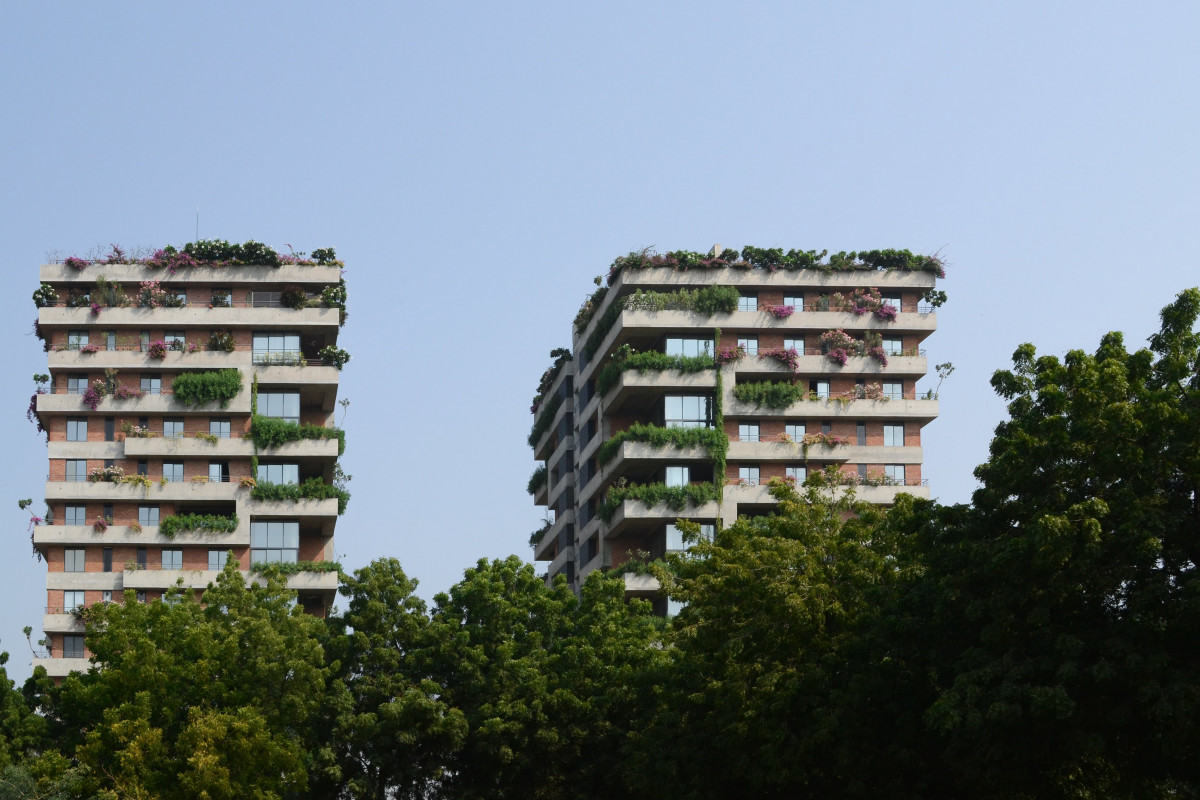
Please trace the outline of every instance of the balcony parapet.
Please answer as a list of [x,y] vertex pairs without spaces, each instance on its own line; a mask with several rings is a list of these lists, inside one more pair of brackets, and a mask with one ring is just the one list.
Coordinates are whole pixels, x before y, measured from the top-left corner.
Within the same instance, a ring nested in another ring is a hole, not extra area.
[[907,376],[922,377],[928,372],[927,359],[923,356],[889,356],[886,367],[872,357],[859,356],[849,357],[845,366],[830,361],[817,351],[806,350],[806,354],[798,356],[795,371],[773,358],[748,355],[733,363],[736,374],[764,378],[773,377],[846,375],[850,374],[876,376],[884,380],[893,377]]
[[[153,480],[148,488],[140,485],[100,481],[96,482],[74,481],[48,481],[46,485],[46,501],[77,500],[157,502],[232,502],[243,496],[248,496],[248,490],[233,482],[193,482],[189,481],[161,483]],[[336,514],[336,500],[330,501],[301,501],[306,502],[333,502]]]
[[254,284],[260,286],[275,284],[327,285],[337,284],[341,276],[341,267],[324,265],[301,266],[297,265],[283,265],[276,267],[253,265],[214,267],[201,266],[179,269],[173,274],[163,268],[153,268],[140,264],[94,264],[81,271],[60,263],[41,265],[39,271],[40,282],[55,284],[94,285],[98,276],[103,275],[109,282],[136,283],[153,280],[172,285],[203,285],[226,286],[238,284]]
[[[118,399],[106,397],[100,403],[96,413],[134,415],[181,414],[192,412],[211,414],[248,414],[250,410],[250,395],[249,376],[243,374],[243,387],[241,392],[230,400],[224,409],[219,402],[190,406],[174,400],[172,393],[146,394],[139,398]],[[82,394],[70,394],[63,392],[37,394],[37,413],[84,415],[92,411],[82,404]]]
[[47,355],[49,367],[53,370],[64,368],[82,368],[97,370],[110,368],[160,372],[169,372],[204,369],[208,370],[230,368],[249,369],[251,362],[251,351],[245,350],[232,352],[200,350],[191,353],[184,351],[168,351],[162,359],[153,359],[140,349],[102,349],[92,353],[74,349],[52,350]]
[[762,441],[758,442],[740,441],[730,441],[727,455],[728,461],[783,462],[801,462],[805,461],[820,462],[882,464],[923,464],[923,448],[916,446],[897,447],[811,444],[807,449],[807,457],[802,443]]
[[103,309],[98,317],[91,314],[90,308],[44,307],[39,310],[38,323],[44,329],[69,327],[74,328],[185,328],[196,326],[206,328],[290,327],[308,330],[319,329],[332,333],[338,330],[340,319],[340,308],[312,307],[299,309],[264,307],[227,307],[209,308],[205,306],[189,305],[176,308],[115,307]]
[[931,273],[920,271],[891,271],[865,270],[825,271],[814,269],[768,271],[761,269],[738,269],[732,268],[680,271],[660,267],[639,270],[623,269],[608,294],[620,294],[623,287],[660,291],[682,288],[690,289],[711,285],[731,285],[739,288],[806,289],[829,291],[859,288],[898,289],[928,289],[936,287],[937,278]]
[[48,677],[55,678],[65,677],[72,672],[86,673],[92,666],[88,658],[68,658],[38,657],[33,659],[32,668],[43,667],[46,671]]

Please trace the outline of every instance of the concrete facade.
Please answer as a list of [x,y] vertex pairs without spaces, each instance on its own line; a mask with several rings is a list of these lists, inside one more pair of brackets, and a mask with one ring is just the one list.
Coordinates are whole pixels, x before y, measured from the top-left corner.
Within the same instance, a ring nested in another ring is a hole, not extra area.
[[[563,574],[575,589],[595,569],[624,571],[623,562],[658,557],[679,544],[670,528],[680,518],[716,526],[730,526],[739,516],[768,513],[775,503],[767,487],[771,481],[828,469],[866,502],[890,505],[901,491],[926,498],[930,493],[922,472],[921,429],[938,416],[937,398],[917,394],[915,383],[929,371],[923,343],[936,329],[936,314],[924,297],[938,281],[933,271],[718,268],[685,270],[651,267],[619,270],[583,328],[573,331],[571,352],[536,403],[535,415],[555,402],[558,406],[531,448],[547,479],[530,488],[536,505],[545,507],[549,527],[533,543],[535,560],[548,562],[546,580]],[[747,341],[746,354],[700,371],[626,369],[601,393],[596,379],[625,344],[635,351],[685,355],[684,348],[706,347],[713,356],[740,343]],[[690,310],[646,310],[644,305],[608,313],[611,329],[596,333],[610,308],[639,291],[664,293],[712,286],[734,287],[740,296],[738,311],[708,314]],[[656,446],[626,439],[603,463],[597,458],[603,444],[636,423],[668,427],[717,427],[727,440],[724,474],[715,474],[720,464],[704,447]],[[675,508],[628,499],[615,504],[606,520],[600,513],[613,486],[678,482],[683,477],[690,485],[712,483],[721,499]],[[803,397],[780,409],[738,399],[736,386],[761,382],[788,383],[806,390]],[[867,346],[879,345],[885,358],[852,354],[842,366],[828,357],[819,340],[824,333],[840,330]],[[840,310],[834,293],[845,295],[874,289],[895,308],[895,314]],[[681,399],[708,407],[706,419],[682,424],[667,419],[667,406]],[[626,571],[629,594],[648,597],[667,610],[653,577]],[[794,347],[794,368],[765,352]]]
[[[287,563],[325,562],[334,559],[333,537],[338,517],[338,499],[254,500],[254,479],[334,482],[339,449],[337,438],[306,438],[274,448],[258,448],[251,437],[252,406],[265,416],[285,416],[265,405],[293,408],[287,419],[332,428],[340,373],[321,358],[321,349],[338,345],[341,312],[321,301],[322,290],[340,285],[340,265],[198,266],[170,272],[139,264],[95,264],[80,270],[61,264],[42,265],[38,278],[57,292],[58,302],[39,307],[37,332],[47,353],[48,383],[33,405],[47,436],[46,522],[33,530],[33,544],[47,565],[45,629],[49,651],[34,660],[56,678],[88,666],[77,608],[97,602],[125,600],[154,601],[175,585],[202,592],[218,575],[221,559],[231,559],[249,576],[254,562],[278,560]],[[241,375],[241,391],[225,404],[185,405],[171,391],[177,375],[235,368]],[[289,575],[288,582],[306,610],[322,616],[333,603],[339,573],[318,568]],[[164,536],[159,524],[175,514],[237,516],[237,526],[229,534],[194,530]],[[144,307],[139,299],[146,280],[186,300],[181,307]],[[109,392],[93,409],[84,403],[84,390],[99,381]],[[279,293],[306,294],[300,308],[282,307]],[[181,342],[158,358],[149,344]],[[273,531],[286,530],[279,542],[262,540],[270,523]],[[101,275],[116,292],[97,288]],[[112,396],[116,386],[128,390],[124,399]]]

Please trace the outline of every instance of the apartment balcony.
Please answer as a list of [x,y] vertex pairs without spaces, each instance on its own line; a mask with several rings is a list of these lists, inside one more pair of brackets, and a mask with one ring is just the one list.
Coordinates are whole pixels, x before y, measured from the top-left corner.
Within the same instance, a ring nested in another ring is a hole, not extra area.
[[548,485],[549,476],[542,482],[534,492],[533,495],[533,501],[535,506],[547,506],[549,494]]
[[184,351],[168,351],[162,359],[153,359],[138,346],[125,349],[105,350],[90,353],[75,349],[53,350],[47,354],[48,365],[52,371],[64,368],[85,368],[95,370],[110,369],[135,369],[141,371],[170,372],[186,370],[211,370],[229,368],[249,369],[252,351],[246,350],[232,352],[200,350],[191,353]]
[[215,583],[222,571],[218,570],[133,569],[123,571],[123,588],[138,590],[164,590],[175,587],[182,581],[182,587],[190,589],[206,589],[210,584]]
[[572,395],[563,399],[546,431],[542,435],[534,447],[534,460],[548,461],[553,453],[561,449],[564,444],[573,443],[573,436],[570,430],[564,430],[564,421],[568,413],[573,413],[574,407],[574,397]]
[[675,510],[663,502],[650,507],[637,500],[625,500],[616,509],[608,524],[606,539],[617,538],[623,535],[637,531],[647,531],[672,522],[679,518],[688,519],[713,520],[719,516],[719,505],[715,500],[697,505],[689,503],[684,510]]
[[123,545],[168,547],[176,545],[241,546],[250,544],[249,528],[247,520],[240,518],[238,530],[232,533],[216,533],[208,531],[180,531],[172,538],[159,533],[159,526],[143,526],[140,532],[130,526],[111,525],[103,532],[96,532],[92,526],[46,525],[37,526],[33,533],[33,545],[42,550],[50,546],[85,546],[89,545],[118,546]]
[[[335,438],[327,439],[304,439],[287,443],[275,448],[263,448],[258,451],[259,458],[268,457],[272,459],[311,458],[318,459],[338,457],[339,441]],[[250,441],[247,437],[244,441]]]
[[927,359],[923,356],[889,356],[887,367],[871,357],[858,356],[849,358],[844,366],[831,362],[816,349],[806,349],[805,354],[798,356],[796,371],[772,357],[747,356],[735,362],[733,368],[736,374],[751,380],[765,380],[798,375],[807,376],[850,375],[876,376],[880,379],[904,377],[920,378],[926,375],[928,370]]
[[559,478],[550,489],[548,493],[549,498],[556,501],[565,490],[574,484],[576,473],[573,471],[563,471]]
[[91,666],[90,660],[86,658],[60,658],[38,657],[33,659],[32,668],[43,667],[50,678],[64,678],[71,672],[87,672]]
[[567,510],[557,515],[554,523],[541,539],[535,551],[535,560],[540,561],[550,560],[548,556],[552,543],[558,540],[566,526],[574,522],[575,516],[574,510]]
[[248,265],[218,267],[196,267],[177,270],[174,275],[161,268],[157,269],[138,264],[94,264],[83,270],[77,270],[64,264],[47,264],[40,267],[40,282],[92,287],[99,275],[104,275],[109,281],[127,284],[135,284],[151,280],[163,282],[171,286],[255,284],[261,286],[276,284],[298,284],[310,289],[319,286],[337,284],[341,276],[341,266],[312,266],[282,265],[278,267]]
[[612,481],[640,469],[643,473],[658,472],[665,463],[712,462],[712,457],[706,448],[700,446],[686,447],[669,446],[658,448],[644,442],[625,441],[621,444],[613,458],[599,470],[598,474],[592,478],[580,493],[581,499],[587,499],[597,492],[602,484]]
[[566,564],[575,559],[576,549],[574,544],[561,549],[560,551],[550,564],[547,570],[548,575],[554,575]]
[[258,518],[277,517],[298,518],[302,521],[309,520],[321,522],[336,520],[338,513],[338,502],[337,498],[289,500],[255,500],[247,498],[239,506],[239,513]]
[[43,618],[43,632],[48,633],[84,633],[84,627],[82,620],[75,613],[65,612],[62,608],[48,609]]
[[67,328],[114,329],[125,328],[175,328],[184,329],[194,326],[206,328],[291,328],[300,329],[307,333],[337,334],[340,318],[340,308],[311,307],[300,309],[269,307],[242,306],[210,308],[205,305],[190,305],[176,308],[115,307],[102,309],[100,316],[93,316],[89,307],[73,308],[59,306],[40,308],[38,322],[42,329]]
[[802,443],[771,441],[730,441],[726,458],[731,462],[739,461],[760,462],[801,462],[806,461],[819,462],[883,464],[923,464],[923,448],[916,446],[901,447],[811,444],[807,449],[807,455]]
[[46,589],[51,590],[107,590],[118,592],[122,590],[122,572],[64,572],[55,571],[46,573]]
[[[884,506],[892,505],[899,494],[909,494],[919,498],[929,499],[930,494],[929,487],[924,485],[862,485],[851,487],[842,486],[834,487],[834,497],[842,497],[850,488],[854,488],[856,500],[872,504]],[[765,484],[757,485],[732,485],[725,488],[724,501],[726,505],[766,508],[776,505],[775,499],[770,495],[769,486]],[[726,525],[733,523],[733,516],[725,514]]]
[[733,398],[731,388],[727,386],[724,401],[724,413],[726,417],[802,417],[911,420],[926,424],[938,417],[938,401],[930,399],[877,400],[857,399],[845,401],[837,399],[800,400],[783,409],[775,409],[767,406],[741,402]]
[[673,370],[642,372],[631,369],[623,372],[615,385],[607,394],[606,414],[621,414],[625,408],[647,408],[652,405],[660,404],[663,394],[689,394],[710,393],[715,390],[716,378],[713,369],[695,373],[687,373]]
[[123,457],[128,458],[150,459],[169,458],[207,458],[214,459],[237,458],[250,458],[255,453],[253,442],[248,438],[218,438],[215,443],[198,438],[172,437],[130,437],[125,438],[123,445]]
[[109,459],[121,459],[125,457],[125,451],[121,442],[102,442],[98,441],[80,442],[53,441],[48,443],[48,458],[53,459],[90,459],[94,460]]
[[815,269],[770,271],[758,269],[747,270],[728,268],[713,270],[700,269],[686,272],[663,268],[652,268],[640,270],[623,270],[610,290],[609,296],[620,294],[623,287],[660,291],[668,291],[679,288],[693,289],[716,284],[748,289],[759,288],[787,290],[798,289],[811,289],[829,291],[842,291],[855,288],[902,289],[930,289],[936,286],[936,278],[932,273],[922,272],[862,270],[827,272]]
[[294,387],[300,390],[302,407],[316,407],[327,413],[334,411],[340,373],[335,367],[318,365],[300,366],[271,365],[254,367],[261,391],[268,391],[278,386]]
[[[46,483],[45,497],[48,502],[59,500],[70,500],[103,502],[126,501],[145,503],[178,502],[232,502],[249,490],[241,488],[238,483],[224,482],[210,482],[206,480],[200,481],[169,482],[164,484],[153,480],[150,486],[99,481],[50,481]],[[336,514],[336,501],[302,501],[307,502],[333,502]]]
[[[107,397],[100,402],[97,413],[147,416],[166,414],[181,414],[189,412],[215,414],[250,414],[250,376],[243,372],[243,386],[241,392],[229,401],[228,405],[223,407],[217,402],[201,405],[189,406],[174,400],[172,394],[168,392],[145,395],[139,398],[118,399]],[[91,411],[82,403],[82,394],[57,393],[37,394],[37,412],[56,414],[83,414]]]
[[625,583],[626,597],[640,597],[646,599],[655,599],[661,591],[661,584],[654,575],[626,572],[622,575]]

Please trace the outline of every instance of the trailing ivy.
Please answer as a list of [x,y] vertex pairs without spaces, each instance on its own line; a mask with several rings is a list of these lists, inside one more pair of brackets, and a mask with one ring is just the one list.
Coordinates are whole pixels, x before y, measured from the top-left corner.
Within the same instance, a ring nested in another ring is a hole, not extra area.
[[303,440],[338,439],[338,456],[343,455],[345,448],[345,433],[342,429],[309,424],[300,424],[277,418],[254,415],[251,422],[250,437],[257,448],[267,449],[276,448],[288,443]]
[[296,501],[304,499],[318,500],[334,498],[338,499],[338,514],[344,514],[351,494],[345,489],[326,483],[318,477],[312,477],[299,484],[278,484],[267,482],[258,482],[251,490],[251,497],[256,500],[265,501]]
[[562,395],[555,394],[541,407],[528,439],[529,446],[534,447],[549,428],[563,401]]
[[219,515],[193,514],[178,514],[161,519],[159,525],[159,533],[170,538],[174,537],[177,533],[187,531],[199,531],[209,533],[230,533],[235,532],[239,523],[236,515],[227,516]]
[[277,562],[255,562],[251,565],[250,572],[262,573],[274,570],[283,575],[289,576],[307,572],[319,573],[334,572],[342,573],[342,567],[340,562],[332,561],[316,561],[312,562],[297,562],[293,563]]
[[603,443],[597,450],[597,462],[603,466],[614,458],[623,442],[644,442],[657,449],[672,446],[680,448],[695,447],[704,447],[711,455],[722,448],[726,441],[724,431],[713,428],[668,428],[651,424],[633,423],[629,428],[616,434]]
[[737,400],[754,405],[764,406],[774,409],[783,409],[804,398],[807,392],[802,385],[788,382],[766,382],[758,382],[740,383],[734,386],[733,395]]
[[716,365],[713,355],[683,356],[669,355],[655,351],[636,352],[628,345],[622,345],[598,373],[596,379],[597,393],[603,396],[616,385],[622,373],[627,370],[636,370],[641,374],[653,371],[675,370],[687,373],[695,373],[711,369]]
[[528,481],[527,490],[530,495],[534,495],[542,488],[546,486],[547,480],[547,466],[543,461],[535,470]]
[[201,405],[217,402],[222,408],[226,408],[230,401],[242,390],[242,373],[236,369],[217,370],[179,373],[171,384],[174,399],[186,405]]
[[712,501],[720,501],[720,491],[714,483],[691,484],[683,486],[668,487],[662,482],[649,484],[636,484],[611,487],[597,509],[597,514],[604,522],[609,522],[615,511],[624,500],[637,500],[649,507],[662,503],[675,511],[684,511],[688,504],[700,505]]

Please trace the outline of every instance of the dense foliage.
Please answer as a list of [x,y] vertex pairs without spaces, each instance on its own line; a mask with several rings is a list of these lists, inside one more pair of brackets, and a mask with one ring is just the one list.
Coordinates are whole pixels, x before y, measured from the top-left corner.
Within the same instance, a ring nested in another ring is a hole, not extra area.
[[219,403],[222,408],[226,408],[230,401],[242,390],[242,376],[240,370],[234,368],[217,370],[184,372],[176,375],[171,386],[173,398],[177,401],[189,406]]
[[616,385],[625,370],[636,370],[641,374],[653,371],[675,370],[687,373],[701,372],[715,367],[714,357],[710,355],[684,356],[676,356],[654,351],[636,352],[628,345],[622,345],[614,351],[610,359],[598,372],[596,378],[597,393],[603,396]]
[[199,531],[209,533],[233,533],[238,527],[238,518],[234,515],[227,516],[221,515],[188,513],[190,514],[179,514],[163,517],[159,524],[159,533],[168,537],[174,537],[177,533],[185,531]]
[[599,447],[596,454],[599,465],[607,464],[617,453],[623,442],[642,442],[658,449],[670,446],[680,448],[703,447],[711,454],[726,447],[728,440],[724,433],[713,428],[669,428],[651,424],[633,423],[630,427],[613,435]]
[[270,501],[310,499],[315,500],[336,498],[338,502],[338,514],[344,514],[350,497],[350,492],[339,486],[328,484],[318,477],[311,477],[299,484],[279,484],[263,481],[258,481],[251,491],[251,497],[256,500]]
[[251,420],[250,438],[258,449],[273,449],[288,443],[302,440],[337,439],[339,444],[338,455],[343,455],[345,448],[345,432],[341,429],[309,424],[301,424],[273,417],[267,417],[255,414]]
[[[1024,345],[992,383],[1008,404],[971,504],[949,507],[903,495],[886,511],[820,487],[772,486],[779,504],[772,515],[742,518],[706,539],[695,524],[681,523],[690,549],[628,568],[653,574],[679,607],[669,621],[653,617],[645,601],[625,601],[623,579],[595,571],[576,598],[561,581],[550,585],[516,558],[480,562],[428,608],[396,560],[382,559],[341,579],[349,608],[325,621],[300,613],[278,567],[264,568],[261,585],[247,585],[231,564],[199,604],[189,591],[168,602],[97,603],[84,611],[88,647],[98,668],[54,685],[40,668],[19,692],[0,669],[0,798],[573,798],[980,798],[984,800],[1192,798],[1200,795],[1200,667],[1194,642],[1200,626],[1200,539],[1200,291],[1190,289],[1168,308],[1149,348],[1128,352],[1119,333],[1106,336],[1096,351],[1044,357]],[[704,500],[659,487],[620,487],[625,499],[684,504]]]

